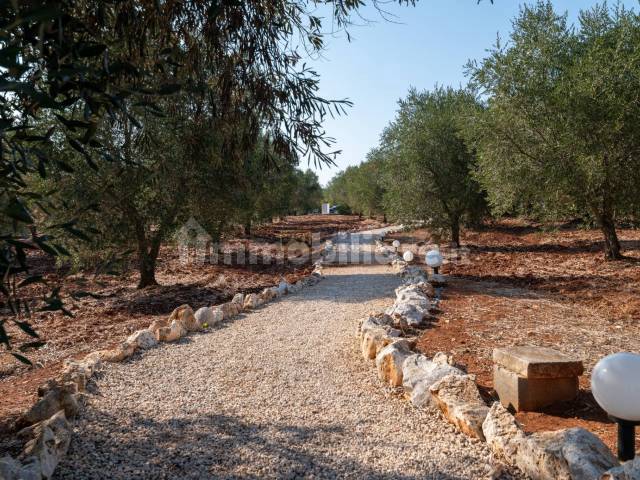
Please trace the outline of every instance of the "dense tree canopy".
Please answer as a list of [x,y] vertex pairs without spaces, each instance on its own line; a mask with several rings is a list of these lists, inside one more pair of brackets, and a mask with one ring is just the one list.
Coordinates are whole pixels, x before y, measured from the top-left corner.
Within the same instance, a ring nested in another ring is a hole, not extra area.
[[468,126],[468,137],[478,149],[478,178],[488,193],[490,202],[496,214],[511,211],[534,212],[549,217],[587,214],[596,220],[603,232],[606,258],[612,259],[620,257],[620,248],[615,229],[615,220],[637,212],[640,201],[640,125],[637,120],[640,116],[640,19],[637,14],[620,6],[610,9],[604,4],[580,13],[577,29],[569,26],[565,15],[558,15],[549,1],[523,7],[506,44],[497,44],[484,61],[469,64],[471,79],[487,98],[486,106]]
[[341,212],[346,213],[350,212],[366,216],[384,215],[384,210],[382,204],[383,189],[382,184],[383,165],[380,158],[373,151],[368,157],[367,161],[357,166],[349,167],[332,178],[325,190],[325,199],[338,207]]
[[[63,245],[70,235],[86,240],[87,232],[78,229],[77,209],[68,209],[48,193],[34,189],[34,176],[70,182],[64,175],[83,176],[73,158],[64,161],[71,148],[101,179],[110,174],[131,175],[130,181],[141,181],[147,174],[155,187],[161,183],[153,169],[158,169],[165,181],[172,177],[166,174],[174,168],[173,187],[180,188],[186,168],[201,161],[189,158],[186,165],[169,165],[172,158],[186,160],[193,144],[180,145],[175,152],[165,149],[157,159],[151,153],[174,140],[170,121],[154,123],[150,116],[165,118],[171,109],[163,99],[180,95],[185,109],[176,121],[192,117],[194,131],[216,131],[205,160],[217,159],[225,165],[225,175],[244,165],[261,139],[266,139],[271,156],[261,157],[270,165],[273,159],[292,165],[303,159],[321,164],[333,161],[332,140],[327,138],[321,125],[325,115],[341,113],[349,101],[325,99],[318,95],[318,75],[304,63],[305,57],[321,51],[327,23],[315,13],[320,5],[329,13],[329,24],[342,28],[349,26],[351,15],[366,4],[362,1],[326,0],[275,1],[247,0],[166,1],[144,0],[16,0],[0,5],[0,170],[0,208],[3,212],[0,252],[3,305],[18,317],[29,313],[28,300],[20,298],[15,275],[29,275],[28,249],[40,249],[50,255],[65,255],[69,252]],[[175,221],[177,215],[164,200],[154,205],[152,192],[141,192],[147,204],[157,206],[162,216]],[[46,309],[59,309],[63,305],[57,288],[46,300]],[[155,232],[143,240],[150,259],[156,249]],[[0,342],[11,345],[1,321]],[[160,139],[157,144],[145,143],[150,138]],[[31,238],[25,243],[26,226]],[[412,0],[396,0],[403,5]],[[27,281],[39,281],[37,275]]]
[[447,227],[453,244],[459,244],[460,225],[462,221],[484,203],[478,185],[470,176],[475,163],[474,151],[470,150],[461,135],[460,128],[472,111],[478,108],[474,95],[467,91],[439,87],[432,91],[418,92],[414,90],[402,101],[396,118],[383,134],[380,149],[385,154],[388,164],[385,205],[392,216],[406,220],[425,220],[433,227]]
[[400,101],[396,118],[385,130],[378,146],[369,153],[367,161],[356,167],[350,167],[335,177],[328,186],[327,193],[331,200],[348,206],[356,212],[385,214],[396,220],[405,221],[424,220],[435,230],[446,230],[454,244],[459,244],[461,222],[474,221],[483,215],[485,203],[478,184],[471,176],[476,163],[474,152],[468,148],[462,134],[462,127],[480,106],[472,92],[447,88],[437,88],[432,91],[419,92],[412,88],[406,98]]

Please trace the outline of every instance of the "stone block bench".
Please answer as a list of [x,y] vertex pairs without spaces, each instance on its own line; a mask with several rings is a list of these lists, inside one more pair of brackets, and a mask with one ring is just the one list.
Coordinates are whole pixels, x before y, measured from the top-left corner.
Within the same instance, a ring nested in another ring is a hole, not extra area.
[[550,348],[530,346],[516,346],[504,348],[497,348],[493,350],[494,372],[494,387],[503,406],[520,411],[536,411],[558,402],[573,400],[577,396],[579,376],[584,372],[582,361]]

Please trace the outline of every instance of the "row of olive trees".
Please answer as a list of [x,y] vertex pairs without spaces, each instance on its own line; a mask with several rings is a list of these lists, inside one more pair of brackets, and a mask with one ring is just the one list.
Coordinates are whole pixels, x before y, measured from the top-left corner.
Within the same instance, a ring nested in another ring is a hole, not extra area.
[[489,201],[496,213],[513,211],[534,212],[549,218],[571,215],[588,216],[598,224],[603,233],[605,258],[610,259],[620,258],[621,250],[616,231],[616,221],[628,216],[637,217],[640,200],[640,37],[640,16],[618,5],[609,9],[606,4],[581,12],[577,27],[570,26],[565,15],[557,14],[549,1],[522,8],[507,44],[497,44],[481,62],[471,62],[468,66],[471,83],[486,100],[484,107],[467,125],[467,137],[478,153],[477,177],[487,192]]
[[433,229],[447,231],[453,243],[459,243],[461,223],[468,221],[475,221],[484,213],[485,203],[479,186],[471,174],[475,164],[475,155],[468,147],[462,135],[462,122],[481,107],[474,95],[467,91],[448,88],[437,88],[431,92],[418,92],[412,89],[406,98],[400,101],[396,119],[385,129],[380,141],[380,145],[369,153],[367,161],[356,167],[350,167],[335,177],[327,187],[327,197],[338,203],[342,202],[358,212],[382,214],[399,221],[423,220]]
[[232,161],[223,147],[223,138],[213,133],[220,129],[219,122],[209,110],[211,106],[192,103],[187,96],[181,95],[161,103],[166,116],[159,117],[142,112],[134,123],[125,121],[105,123],[98,133],[107,149],[114,154],[119,151],[125,157],[123,162],[106,163],[96,170],[89,167],[82,155],[63,141],[55,141],[50,154],[64,162],[64,167],[53,168],[48,178],[31,177],[34,191],[43,193],[56,189],[50,196],[61,205],[49,215],[49,221],[60,222],[73,215],[79,228],[91,228],[96,234],[83,239],[74,239],[71,235],[62,236],[66,244],[71,246],[77,269],[113,270],[113,263],[125,260],[130,251],[137,258],[140,289],[156,283],[155,274],[160,248],[172,239],[176,231],[192,217],[218,242],[223,233],[240,223],[248,235],[253,222],[267,221],[274,217],[298,212],[307,213],[320,204],[321,188],[315,173],[299,171],[297,158],[281,157],[274,153],[270,142],[262,138],[237,161]]
[[[340,114],[350,102],[325,99],[318,94],[319,76],[304,64],[304,57],[322,51],[326,22],[315,14],[314,4],[327,4],[331,26],[348,27],[352,15],[365,4],[361,1],[219,0],[38,0],[30,1],[14,0],[0,5],[0,151],[0,228],[0,311],[0,343],[19,360],[27,361],[18,353],[5,325],[8,320],[35,337],[27,319],[33,309],[60,310],[63,306],[63,291],[51,285],[51,294],[41,299],[24,298],[22,287],[44,279],[32,273],[29,251],[36,249],[50,256],[67,256],[69,235],[86,242],[101,235],[99,227],[79,228],[90,211],[106,222],[121,223],[120,235],[136,240],[141,271],[152,272],[156,251],[188,201],[187,190],[197,183],[201,195],[222,208],[234,206],[234,172],[244,169],[260,142],[267,138],[269,154],[258,157],[268,169],[275,163],[293,164],[300,157],[320,164],[332,162],[334,153],[321,125],[326,114]],[[60,195],[74,181],[79,191],[86,189],[87,197]],[[153,221],[137,221],[138,214]],[[48,181],[51,190],[39,188]],[[406,5],[413,0],[396,0]]]
[[361,209],[359,190],[367,183],[375,182],[376,188],[368,193],[378,209],[397,219],[424,219],[439,227],[447,227],[454,242],[458,243],[460,222],[477,221],[485,212],[487,204],[494,215],[523,214],[549,220],[578,217],[597,224],[602,231],[606,259],[621,258],[621,249],[616,230],[617,222],[624,219],[637,219],[640,205],[640,26],[639,14],[619,6],[598,5],[580,13],[577,26],[568,25],[566,15],[556,14],[550,1],[539,1],[532,5],[522,7],[507,41],[497,43],[483,60],[469,62],[466,69],[471,83],[464,89],[437,88],[430,92],[411,91],[400,103],[396,119],[385,130],[379,145],[356,171],[375,170],[375,179],[360,180],[349,170],[337,177],[330,186],[342,185],[339,200]]

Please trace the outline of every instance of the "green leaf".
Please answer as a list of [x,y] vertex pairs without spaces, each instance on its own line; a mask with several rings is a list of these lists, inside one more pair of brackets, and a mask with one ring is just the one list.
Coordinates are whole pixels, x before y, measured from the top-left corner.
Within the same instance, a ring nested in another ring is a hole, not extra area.
[[43,279],[42,275],[34,275],[29,277],[28,277],[19,283],[18,286],[19,288],[22,287],[35,283],[45,283],[44,279]]
[[74,171],[74,169],[68,164],[62,161],[58,160],[56,160],[56,164],[58,165],[61,170],[67,173],[73,173]]
[[52,244],[53,247],[61,254],[68,257],[71,256],[71,253],[63,246],[59,244]]
[[46,241],[41,238],[34,238],[34,241],[40,248],[42,250],[46,253],[52,256],[58,256],[58,252],[51,246],[46,243]]
[[9,202],[5,208],[4,213],[11,218],[21,222],[30,224],[35,223],[28,209],[24,205],[17,197],[13,197]]
[[31,361],[29,359],[22,355],[14,352],[10,352],[11,355],[21,362],[27,365],[31,366],[33,365]]
[[72,235],[86,242],[90,242],[92,241],[90,237],[80,230],[72,227],[71,225],[62,225],[63,229]]
[[39,159],[38,164],[38,172],[40,176],[42,179],[46,179],[47,174],[46,171],[45,161],[43,159]]
[[35,338],[39,338],[39,336],[27,322],[14,321],[15,324],[24,332],[28,335]]
[[72,131],[75,131],[76,128],[86,129],[91,127],[92,123],[73,119],[68,119],[63,116],[58,114],[54,114],[56,118],[68,128]]

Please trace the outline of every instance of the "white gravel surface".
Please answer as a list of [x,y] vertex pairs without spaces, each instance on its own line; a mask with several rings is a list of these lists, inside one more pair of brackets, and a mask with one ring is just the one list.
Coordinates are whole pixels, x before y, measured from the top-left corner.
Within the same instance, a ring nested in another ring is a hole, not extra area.
[[326,269],[326,278],[319,284],[223,324],[206,333],[190,336],[178,343],[159,346],[127,362],[106,367],[96,381],[95,392],[78,422],[69,453],[56,472],[56,478],[347,478],[378,478],[483,479],[491,469],[489,450],[483,444],[457,433],[435,413],[416,410],[395,392],[383,388],[372,366],[361,358],[354,336],[357,324],[368,312],[389,307],[399,279],[385,266]]

